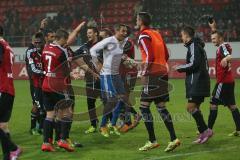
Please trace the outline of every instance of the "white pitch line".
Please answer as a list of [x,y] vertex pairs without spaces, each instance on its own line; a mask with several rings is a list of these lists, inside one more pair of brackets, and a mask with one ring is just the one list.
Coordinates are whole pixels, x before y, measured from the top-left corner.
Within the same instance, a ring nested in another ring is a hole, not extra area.
[[145,160],[160,160],[173,158],[178,157],[182,157],[196,155],[204,153],[210,153],[224,151],[239,148],[235,146],[231,146],[233,147],[228,147],[227,149],[225,148],[216,149],[208,151],[202,151],[194,152],[179,154],[172,155],[159,157],[152,157],[144,159]]

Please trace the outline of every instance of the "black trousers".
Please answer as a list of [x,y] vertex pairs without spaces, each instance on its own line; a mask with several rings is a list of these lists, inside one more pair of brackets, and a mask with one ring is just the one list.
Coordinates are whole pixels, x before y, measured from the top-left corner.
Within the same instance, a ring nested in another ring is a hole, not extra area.
[[98,120],[96,110],[96,105],[95,105],[97,98],[101,96],[100,83],[100,81],[98,80],[96,81],[90,82],[86,82],[86,87],[87,101],[89,117],[90,117],[91,126],[96,127],[97,127],[97,122]]

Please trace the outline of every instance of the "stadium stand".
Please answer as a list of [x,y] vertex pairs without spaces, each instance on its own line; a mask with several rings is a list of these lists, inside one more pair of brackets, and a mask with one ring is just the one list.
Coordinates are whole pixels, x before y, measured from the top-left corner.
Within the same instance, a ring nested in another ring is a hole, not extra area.
[[[133,28],[135,24],[136,13],[140,11],[149,11],[153,16],[153,26],[161,32],[167,43],[180,43],[179,30],[182,25],[187,23],[194,26],[197,30],[197,34],[206,41],[210,41],[209,36],[209,29],[207,25],[207,20],[201,15],[214,15],[218,20],[219,28],[225,31],[224,34],[228,41],[239,41],[240,39],[239,35],[240,31],[239,27],[240,23],[240,14],[239,10],[240,6],[239,0],[174,0],[170,1],[158,0],[79,0],[43,0],[39,3],[41,1],[27,0],[0,0],[0,22],[5,28],[8,41],[10,42],[12,46],[26,46],[30,42],[31,36],[39,28],[40,20],[47,16],[51,17],[49,19],[51,28],[55,29],[59,27],[71,30],[83,20],[87,20],[94,25],[98,24],[99,27],[111,27],[118,22],[127,24]],[[80,37],[80,40],[76,43],[81,43],[81,38],[83,42],[86,37]]]

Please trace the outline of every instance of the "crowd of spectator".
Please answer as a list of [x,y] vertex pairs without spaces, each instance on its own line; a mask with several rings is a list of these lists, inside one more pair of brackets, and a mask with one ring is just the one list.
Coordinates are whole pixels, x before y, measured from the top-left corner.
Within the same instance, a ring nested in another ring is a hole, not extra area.
[[[4,14],[3,26],[5,31],[6,38],[11,44],[11,45],[16,47],[21,46],[27,46],[31,41],[31,35],[38,31],[40,26],[40,22],[43,18],[47,17],[48,24],[48,28],[53,30],[57,30],[58,28],[62,28],[70,31],[83,21],[87,21],[92,24],[96,23],[93,18],[92,5],[94,3],[89,3],[89,0],[81,0],[81,4],[82,5],[77,5],[63,2],[58,4],[59,0],[45,0],[39,1],[29,0],[25,0],[26,5],[37,7],[35,6],[52,5],[62,5],[61,9],[56,12],[53,16],[46,13],[42,13],[37,15],[30,15],[28,21],[23,21],[20,17],[21,12],[16,8],[9,8]],[[80,34],[83,35],[79,38],[78,43],[86,40],[85,34]],[[79,2],[80,0],[74,0]]]
[[[139,0],[133,9],[132,13],[134,18],[133,25],[136,17],[136,14],[141,11],[149,11],[153,16],[153,27],[159,30],[163,35],[167,43],[180,43],[179,30],[183,24],[188,24],[194,26],[197,32],[196,34],[207,42],[211,40],[209,34],[210,30],[207,24],[207,15],[213,15],[217,22],[219,28],[224,31],[224,35],[227,41],[240,41],[240,27],[236,27],[240,25],[240,14],[239,10],[240,6],[239,0],[229,0],[229,4],[224,4],[224,7],[216,7],[211,4],[203,4],[205,5],[198,4],[193,0],[174,0],[170,1],[156,0]],[[10,8],[4,12],[4,16],[3,25],[5,29],[8,41],[14,46],[27,46],[31,41],[31,35],[36,32],[39,28],[40,21],[47,16],[49,27],[54,30],[59,28],[63,28],[70,31],[78,25],[82,21],[88,21],[88,25],[97,26],[97,22],[95,21],[99,16],[98,10],[102,3],[107,4],[109,0],[70,0],[72,3],[67,0],[43,0],[39,1],[31,0],[24,0],[25,5],[29,7],[56,5],[56,4],[61,5],[61,8],[57,10],[55,14],[53,15],[45,13],[30,16],[26,22],[21,19],[21,11],[16,8]],[[77,42],[79,44],[87,39],[85,34],[81,34],[81,36]],[[85,33],[85,30],[81,31]]]
[[18,11],[11,8],[5,11],[4,16],[3,22],[2,24],[5,30],[5,34],[9,37],[9,41],[12,42],[14,41],[19,44],[14,44],[17,45],[21,45],[23,34],[24,36],[27,31],[25,26],[22,26],[25,24],[22,24],[20,19],[20,15]]
[[238,26],[240,25],[240,14],[239,10],[240,6],[239,0],[234,0],[224,1],[220,1],[216,3],[213,3],[215,1],[210,1],[211,3],[207,3],[203,4],[199,3],[195,3],[198,1],[190,0],[180,0],[182,1],[176,0],[169,1],[149,0],[143,0],[143,4],[145,9],[150,12],[153,16],[153,26],[161,31],[165,38],[168,43],[176,43],[180,42],[179,31],[182,25],[187,24],[193,26],[196,30],[198,36],[208,42],[210,41],[210,30],[208,26],[208,17],[212,16],[216,19],[219,29],[223,31],[226,41],[240,41],[239,33],[240,35],[240,30]]

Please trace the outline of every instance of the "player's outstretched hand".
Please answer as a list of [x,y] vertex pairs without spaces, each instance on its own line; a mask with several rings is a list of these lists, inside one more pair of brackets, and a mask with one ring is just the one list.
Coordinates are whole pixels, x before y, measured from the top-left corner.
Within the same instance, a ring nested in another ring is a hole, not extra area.
[[45,29],[48,23],[47,18],[43,18],[45,19],[41,20],[40,27],[41,28],[43,29],[44,27]]
[[98,74],[94,72],[93,75],[94,79],[96,80],[100,79],[100,78],[99,74]]
[[215,20],[213,20],[213,23],[208,22],[210,23],[208,23],[210,28],[211,28],[212,31],[216,31],[217,25]]
[[76,32],[80,32],[80,31],[86,23],[86,21],[84,21],[81,23],[75,28]]
[[173,71],[177,71],[177,69],[178,65],[174,65],[171,67]]
[[226,58],[225,58],[221,60],[221,66],[224,68],[228,66],[228,62]]

